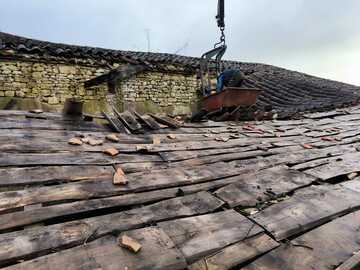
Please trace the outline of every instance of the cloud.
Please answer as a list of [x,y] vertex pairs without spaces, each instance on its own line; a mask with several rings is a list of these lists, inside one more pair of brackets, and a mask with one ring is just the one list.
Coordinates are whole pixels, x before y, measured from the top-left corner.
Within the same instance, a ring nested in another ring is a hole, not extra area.
[[[220,36],[215,21],[217,0],[211,0],[90,0],[12,0],[2,4],[0,12],[0,30],[7,32],[57,42],[129,50],[147,50],[146,28],[150,30],[151,51],[173,53],[179,50],[181,54],[196,56],[211,48]],[[360,78],[353,72],[349,72],[349,67],[359,69],[360,65],[358,49],[360,44],[360,29],[355,26],[360,25],[360,17],[357,13],[360,8],[360,0],[329,1],[325,0],[278,0],[274,1],[264,0],[243,1],[239,0],[226,0],[226,32],[229,49],[226,55],[227,59],[269,63],[335,79],[360,84]]]

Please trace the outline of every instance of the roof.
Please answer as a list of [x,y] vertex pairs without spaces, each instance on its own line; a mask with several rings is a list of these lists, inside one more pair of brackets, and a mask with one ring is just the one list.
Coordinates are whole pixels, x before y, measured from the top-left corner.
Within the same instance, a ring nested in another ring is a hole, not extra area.
[[[360,219],[359,142],[360,106],[346,109],[306,115],[300,120],[253,122],[184,124],[178,129],[163,128],[144,135],[117,134],[119,141],[115,143],[104,138],[112,132],[105,126],[80,120],[73,120],[54,113],[34,114],[22,111],[0,111],[0,244],[0,268],[8,266],[7,270],[24,269],[117,269],[120,262],[122,269],[205,269],[210,265],[226,269],[241,266],[245,269],[333,269],[350,259],[359,262],[357,253],[360,248]],[[68,140],[75,137],[94,138],[104,140],[102,145],[92,146],[85,143],[79,146],[69,145]],[[129,181],[124,185],[113,185],[114,176]],[[106,155],[103,150],[116,148],[120,154],[112,156]],[[134,242],[124,243],[124,236],[130,237]],[[141,244],[141,249],[136,253],[127,248],[138,248]]]
[[[261,107],[267,105],[272,105],[277,111],[282,112],[286,115],[292,115],[297,112],[327,110],[358,103],[360,94],[360,87],[348,84],[320,78],[302,73],[264,64],[254,63],[246,63],[234,61],[223,61],[226,68],[238,68],[250,74],[247,86],[252,87],[261,87],[263,91],[259,98],[258,105]],[[16,53],[28,53],[41,55],[58,56],[65,58],[90,58],[96,61],[122,61],[136,65],[141,64],[161,69],[167,66],[176,65],[180,66],[189,72],[194,72],[195,69],[199,67],[199,58],[176,55],[172,54],[136,52],[106,49],[83,46],[78,46],[55,43],[26,38],[0,32],[0,46],[3,51],[12,50]]]

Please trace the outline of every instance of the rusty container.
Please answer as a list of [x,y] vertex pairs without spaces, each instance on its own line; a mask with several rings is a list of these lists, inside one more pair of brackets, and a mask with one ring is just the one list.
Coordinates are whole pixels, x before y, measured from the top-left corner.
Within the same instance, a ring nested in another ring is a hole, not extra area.
[[217,110],[224,107],[250,106],[255,104],[259,95],[263,90],[252,88],[243,88],[227,87],[220,93],[215,94],[205,97],[203,101],[203,109],[210,112],[211,111]]

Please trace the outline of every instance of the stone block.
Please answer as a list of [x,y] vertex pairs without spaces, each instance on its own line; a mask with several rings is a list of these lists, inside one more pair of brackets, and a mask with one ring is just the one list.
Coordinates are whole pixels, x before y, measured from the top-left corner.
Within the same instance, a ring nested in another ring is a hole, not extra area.
[[14,97],[15,95],[15,91],[5,91],[5,96],[8,97]]
[[76,72],[76,67],[72,66],[61,65],[57,68],[59,68],[59,72],[63,74],[75,74]]
[[51,105],[59,104],[59,101],[57,97],[49,97],[48,99],[48,103]]
[[43,77],[43,73],[39,72],[33,72],[32,75],[33,78],[38,79]]
[[15,94],[16,97],[25,97],[25,93],[22,91],[16,91]]

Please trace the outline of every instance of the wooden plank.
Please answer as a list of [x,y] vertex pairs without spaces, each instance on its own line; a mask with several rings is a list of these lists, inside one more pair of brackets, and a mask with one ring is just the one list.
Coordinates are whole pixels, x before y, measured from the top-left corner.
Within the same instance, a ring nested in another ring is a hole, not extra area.
[[130,134],[132,133],[119,121],[115,118],[111,116],[111,115],[104,112],[102,112],[102,114],[109,123],[113,130],[119,133]]
[[152,117],[158,122],[161,124],[163,124],[169,126],[171,128],[179,128],[181,127],[181,123],[169,117],[165,116],[160,116],[152,114],[148,114]]
[[337,111],[330,111],[328,112],[323,112],[317,113],[305,114],[304,117],[311,119],[331,118],[332,117],[343,115],[347,114],[345,112]]
[[[17,140],[32,140],[30,139],[38,140],[42,140],[46,142],[52,142],[57,143],[62,142],[67,142],[71,138],[80,136],[83,136],[101,139],[105,139],[105,136],[110,133],[108,132],[77,131],[57,130],[42,130],[20,129],[16,130],[6,129],[0,130],[0,140],[1,138],[3,143],[5,139],[9,140],[6,142],[10,143],[17,142]],[[143,144],[152,143],[151,137],[147,135],[138,135],[118,134],[119,144]]]
[[244,264],[249,261],[279,246],[279,244],[271,238],[264,233],[260,233],[260,234],[235,244],[229,246],[201,260],[196,262],[188,267],[191,270],[207,270],[211,269],[222,270],[228,270],[233,269],[238,266]]
[[160,128],[160,126],[151,116],[147,115],[142,115],[134,111],[135,116],[143,123],[149,128],[152,130],[159,130]]
[[40,254],[44,255],[52,251],[50,250],[79,245],[90,239],[99,238],[107,234],[119,233],[125,231],[138,228],[156,222],[172,219],[178,217],[184,217],[203,214],[211,212],[222,206],[222,202],[206,192],[202,192],[195,194],[163,201],[150,205],[122,212],[79,220],[65,223],[47,226],[30,230],[18,231],[4,234],[0,234],[0,244],[2,247],[0,250],[0,264],[16,261],[24,257],[29,258],[35,257]]
[[203,157],[208,156],[223,154],[236,153],[242,152],[245,156],[250,153],[250,157],[253,156],[251,152],[252,150],[256,150],[269,148],[273,147],[269,144],[256,144],[256,145],[244,147],[236,147],[220,149],[197,150],[193,151],[181,151],[163,152],[159,153],[164,160],[169,162],[180,161],[190,159]]
[[122,112],[124,113],[119,113],[115,108],[114,110],[115,112],[123,124],[132,132],[138,133],[142,130],[142,126],[137,121],[133,115],[128,111]]
[[360,193],[344,187],[340,185],[334,186],[323,186],[308,188],[297,192],[289,199],[278,203],[252,216],[252,219],[262,226],[274,236],[276,240],[281,240],[308,230],[325,223],[337,217],[356,210],[360,209]]
[[123,154],[113,157],[108,156],[102,153],[91,153],[91,154],[83,152],[70,152],[68,153],[38,153],[34,154],[18,153],[14,153],[10,155],[7,153],[0,153],[0,167],[15,166],[48,166],[52,165],[56,166],[67,165],[106,165],[126,163],[149,162],[161,162],[162,160],[159,156],[155,155],[127,154]]
[[136,145],[127,145],[116,143],[110,143],[109,141],[105,141],[102,145],[93,146],[84,143],[75,147],[67,142],[69,141],[64,138],[55,142],[53,141],[45,141],[42,139],[37,138],[35,139],[20,139],[12,140],[6,142],[0,143],[0,151],[10,153],[45,153],[68,152],[87,152],[91,153],[93,152],[102,153],[106,149],[113,148],[117,148],[120,153],[137,153]]
[[[177,166],[199,165],[208,164],[219,162],[227,162],[232,161],[252,158],[259,157],[265,157],[270,156],[271,159],[275,154],[287,153],[291,153],[293,150],[296,155],[297,151],[301,152],[305,149],[300,146],[291,146],[287,147],[283,147],[279,148],[253,151],[242,152],[230,153],[221,154],[217,155],[207,156],[196,158],[175,162],[173,164]],[[291,162],[292,160],[287,159],[288,162]],[[161,157],[163,153],[159,153]],[[310,153],[307,154],[310,155]]]
[[[286,270],[290,269],[297,270],[327,270],[334,269],[341,264],[352,257],[354,252],[357,252],[360,248],[360,237],[358,230],[360,223],[360,211],[344,216],[313,230],[278,248],[265,255],[246,267],[241,268],[247,270]],[[344,268],[347,269],[354,269],[352,268]]]
[[[208,150],[208,152],[213,153],[212,155],[208,155],[205,151],[204,157],[200,151],[195,156],[197,157],[187,159],[187,155],[188,156],[192,155],[187,153],[182,156],[181,153],[175,152],[160,152],[159,154],[165,162],[174,162],[174,166],[186,166],[193,165],[197,164],[198,165],[214,163],[219,162],[226,162],[235,160],[255,157],[262,156],[267,156],[272,155],[267,151],[260,150],[250,151],[234,151],[231,149],[226,151],[220,150]],[[218,152],[218,154],[214,154],[214,153]]]
[[338,267],[334,270],[357,270],[360,266],[360,253],[358,252],[354,254],[354,255],[344,262]]
[[290,169],[284,165],[279,167],[275,167],[250,174],[238,176],[238,181],[222,188],[215,192],[216,196],[228,203],[232,208],[237,206],[248,207],[255,206],[260,203],[279,197],[302,187],[307,186],[314,182],[316,178],[298,171]]
[[0,211],[3,211],[32,204],[61,201],[80,200],[120,195],[127,193],[147,191],[163,188],[172,187],[177,187],[216,180],[241,174],[243,170],[231,167],[231,165],[219,163],[212,166],[204,166],[185,168],[179,168],[160,170],[155,170],[151,172],[145,172],[128,174],[127,177],[129,184],[125,186],[114,186],[112,182],[112,176],[110,179],[101,181],[93,180],[46,187],[35,187],[24,190],[4,192],[0,193]]
[[316,169],[316,168],[334,161],[339,160],[343,157],[342,156],[340,153],[340,155],[330,156],[332,157],[320,158],[312,160],[302,163],[296,165],[292,167],[293,169],[297,170],[301,170],[306,171],[313,168]]
[[360,115],[358,114],[349,114],[347,115],[339,116],[334,118],[335,120],[343,122],[353,121],[360,120]]
[[233,210],[212,214],[169,221],[159,223],[158,226],[164,230],[183,254],[189,264],[193,263],[227,246],[244,240],[262,232],[262,229],[245,217]]
[[[338,146],[330,147],[323,149],[305,149],[298,151],[293,152],[289,151],[288,153],[282,153],[265,157],[261,159],[255,159],[252,161],[252,165],[267,166],[273,166],[280,165],[284,164],[292,166],[299,164],[296,168],[300,167],[302,163],[324,158],[340,156],[347,152],[356,152],[356,145],[342,145]],[[233,162],[238,166],[243,166],[243,164],[249,165],[247,161],[242,160],[238,160]]]
[[26,215],[21,211],[1,215],[0,222],[0,231],[11,229],[23,226],[41,222],[69,217],[75,217],[79,214],[92,214],[98,211],[117,207],[117,208],[154,202],[166,199],[174,198],[180,195],[187,195],[203,191],[219,188],[237,180],[235,177],[223,179],[194,185],[185,186],[178,188],[172,188],[139,193],[134,193],[130,194],[99,199],[86,200],[69,203],[65,203],[47,206],[39,209],[35,209],[26,212]]
[[334,159],[330,160],[327,164],[304,171],[308,174],[312,175],[325,181],[342,175],[346,175],[351,173],[360,171],[360,166],[359,162],[360,158],[360,153],[355,153],[351,154],[346,154]]
[[0,129],[22,129],[45,130],[62,130],[85,131],[101,131],[105,132],[110,131],[103,126],[94,123],[81,121],[70,122],[70,121],[63,122],[65,121],[58,121],[54,120],[52,121],[36,119],[26,119],[24,120],[2,120],[0,123]]
[[114,171],[113,167],[109,166],[53,166],[51,167],[34,167],[16,168],[12,168],[0,169],[0,187],[20,186],[29,185],[45,184],[80,181],[87,180],[94,180],[109,179],[113,176]]
[[61,270],[65,269],[72,270],[76,270],[80,268],[85,269],[116,269],[139,270],[151,269],[158,270],[169,270],[167,269],[178,270],[185,269],[187,265],[184,258],[179,250],[175,246],[169,237],[160,229],[155,227],[152,227],[125,232],[127,235],[141,243],[142,247],[138,254],[133,254],[125,249],[120,247],[117,242],[117,237],[111,235],[103,237],[97,240],[82,246],[77,247],[16,265],[6,269],[11,270],[18,270],[22,269],[35,270]]

